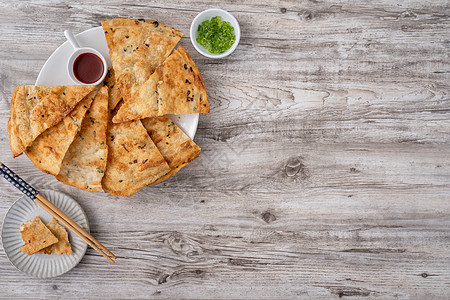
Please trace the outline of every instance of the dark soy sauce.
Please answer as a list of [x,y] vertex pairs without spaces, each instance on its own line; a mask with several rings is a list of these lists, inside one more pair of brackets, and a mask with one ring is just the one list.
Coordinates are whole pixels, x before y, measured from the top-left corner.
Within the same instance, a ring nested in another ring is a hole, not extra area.
[[102,61],[98,55],[91,53],[82,53],[75,59],[73,67],[73,72],[76,78],[81,82],[86,84],[90,84],[94,83],[99,80],[102,76],[105,68]]

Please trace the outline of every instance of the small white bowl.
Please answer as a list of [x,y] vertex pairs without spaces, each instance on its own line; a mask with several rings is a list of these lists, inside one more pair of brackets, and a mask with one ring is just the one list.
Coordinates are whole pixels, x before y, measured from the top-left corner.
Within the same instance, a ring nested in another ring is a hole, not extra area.
[[[77,48],[72,54],[68,61],[67,68],[69,76],[73,82],[77,85],[98,85],[102,83],[106,77],[107,73],[107,63],[105,59],[100,52],[92,48],[89,48],[85,47],[83,48]],[[74,66],[75,60],[81,55],[86,53],[94,54],[102,61],[103,69],[102,74],[98,80],[94,82],[88,83],[83,82],[78,80],[74,73]]]
[[[222,58],[227,56],[231,54],[235,50],[239,43],[240,37],[240,27],[238,22],[235,17],[228,12],[224,10],[216,8],[214,8],[203,11],[196,16],[191,25],[190,30],[190,35],[191,41],[196,50],[201,54],[207,57],[212,58]],[[211,53],[196,41],[198,34],[198,28],[200,24],[207,20],[209,20],[216,16],[220,16],[222,19],[222,21],[227,21],[234,28],[234,32],[236,39],[233,45],[227,50],[223,53],[219,54],[213,54]]]
[[[87,84],[92,85],[98,85],[103,83],[108,71],[108,65],[105,59],[101,53],[95,49],[88,47],[81,47],[73,34],[69,30],[65,30],[64,33],[69,42],[73,47],[74,51],[70,57],[67,64],[67,68],[68,74],[72,81],[77,85],[83,85]],[[94,82],[88,83],[83,82],[78,80],[74,73],[74,64],[76,59],[81,55],[87,53],[96,55],[102,62],[103,68],[102,74],[98,80]]]

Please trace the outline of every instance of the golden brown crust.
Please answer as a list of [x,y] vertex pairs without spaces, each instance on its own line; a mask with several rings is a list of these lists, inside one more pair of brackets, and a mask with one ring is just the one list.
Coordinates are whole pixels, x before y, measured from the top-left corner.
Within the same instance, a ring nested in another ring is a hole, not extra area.
[[160,178],[152,184],[155,184],[163,181],[169,178],[179,171],[182,168],[194,160],[199,156],[201,149],[171,120],[165,116],[158,116],[160,117],[149,118],[141,120],[152,140],[162,155],[169,165],[171,169],[168,173]]
[[[26,87],[22,85],[16,87],[13,93],[11,104],[11,111],[8,122],[8,133],[10,145],[11,150],[14,158],[22,154],[22,153],[25,148],[20,138],[19,129],[17,125],[17,114],[16,112],[20,109],[16,108],[18,100],[15,100],[24,97],[22,96],[18,96],[26,93],[25,89]],[[28,115],[27,118],[28,120]]]
[[106,141],[106,132],[108,120],[108,86],[103,86],[97,94],[94,99],[82,122],[81,128],[66,153],[59,173],[56,178],[63,183],[85,190],[99,192],[102,190],[101,181],[106,169],[108,148]]
[[171,53],[182,36],[181,32],[163,24],[153,20],[116,18],[108,21],[102,21],[102,25],[108,46],[110,55],[116,78],[116,83],[121,92],[124,101],[127,102],[139,96],[139,91],[141,86],[150,76],[155,70]]
[[37,215],[33,220],[28,221],[20,226],[20,231],[22,238],[25,243],[21,248],[21,251],[30,255],[50,245],[53,245],[59,241],[45,225]]
[[46,97],[53,88],[53,87],[24,85],[20,85],[15,88],[11,102],[11,111],[8,123],[8,130],[11,149],[14,157],[21,155],[27,146],[22,140],[26,141],[34,139],[30,126],[30,115],[35,106]]
[[181,45],[173,54],[173,56],[167,59],[163,66],[163,83],[158,86],[158,92],[160,99],[158,103],[158,115],[171,114],[210,113],[209,105],[203,79],[196,65],[186,50]]
[[40,250],[35,253],[42,254],[50,254],[54,253],[59,255],[64,254],[72,254],[72,250],[70,245],[68,233],[64,226],[60,225],[57,221],[56,218],[52,218],[52,219],[46,226],[58,240],[58,242],[52,245]]
[[116,196],[130,196],[134,194],[170,171],[170,167],[164,159],[150,138],[146,130],[140,121],[136,120],[137,121],[127,122],[116,124],[109,122],[108,127],[107,141],[108,147],[108,161],[106,171],[102,181],[103,190],[106,192]]
[[111,68],[108,72],[104,82],[107,87],[109,88],[108,95],[109,103],[108,105],[110,110],[114,110],[116,106],[122,99],[122,97],[119,89],[117,83],[116,85],[115,73],[113,68]]
[[85,96],[95,89],[95,86],[60,86],[56,87],[34,86],[17,86],[14,92],[11,104],[11,112],[8,124],[8,130],[11,148],[14,158],[22,154],[26,147],[30,146],[33,141],[44,131],[60,122]]
[[166,60],[150,77],[141,87],[141,93],[142,97],[135,98],[131,101],[125,102],[113,119],[112,121],[116,123],[168,114],[210,113],[205,87],[201,75],[197,67],[185,49],[181,45],[176,51],[169,56]]
[[148,116],[154,116],[158,115],[158,96],[157,85],[160,77],[156,74],[159,74],[161,70],[159,67],[155,72],[144,84],[141,89],[140,97],[136,98],[131,101],[125,102],[120,108],[113,118],[113,122],[117,123],[129,121],[146,118]]
[[68,149],[81,127],[81,123],[98,90],[94,90],[81,101],[77,105],[75,109],[71,112],[60,122],[56,125],[46,130],[33,141],[30,147],[25,150],[25,153],[37,168],[43,171],[56,176],[59,172],[65,155]]

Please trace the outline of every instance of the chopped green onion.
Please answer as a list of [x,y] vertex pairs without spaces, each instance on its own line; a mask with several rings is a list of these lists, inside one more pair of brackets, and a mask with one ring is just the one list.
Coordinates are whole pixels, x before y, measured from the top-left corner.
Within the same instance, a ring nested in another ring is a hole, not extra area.
[[198,28],[198,36],[196,41],[211,53],[215,54],[219,54],[223,53],[230,48],[234,43],[236,39],[234,32],[234,28],[226,21],[222,21],[221,16],[217,16],[203,22]]

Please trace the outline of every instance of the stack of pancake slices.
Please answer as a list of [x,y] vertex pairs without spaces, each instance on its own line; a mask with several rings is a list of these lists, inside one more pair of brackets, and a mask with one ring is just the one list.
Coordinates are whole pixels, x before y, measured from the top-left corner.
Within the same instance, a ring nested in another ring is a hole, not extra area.
[[166,180],[199,156],[201,150],[166,114],[179,114],[209,113],[209,106],[202,76],[186,50],[181,45],[174,51],[183,34],[179,31],[153,20],[117,18],[102,23],[112,63],[103,86],[86,85],[49,87],[45,86],[20,85],[15,88],[12,98],[8,130],[11,149],[14,157],[25,153],[37,168],[56,177],[61,182],[85,190],[98,192],[102,190],[115,196],[131,196],[146,186]]

